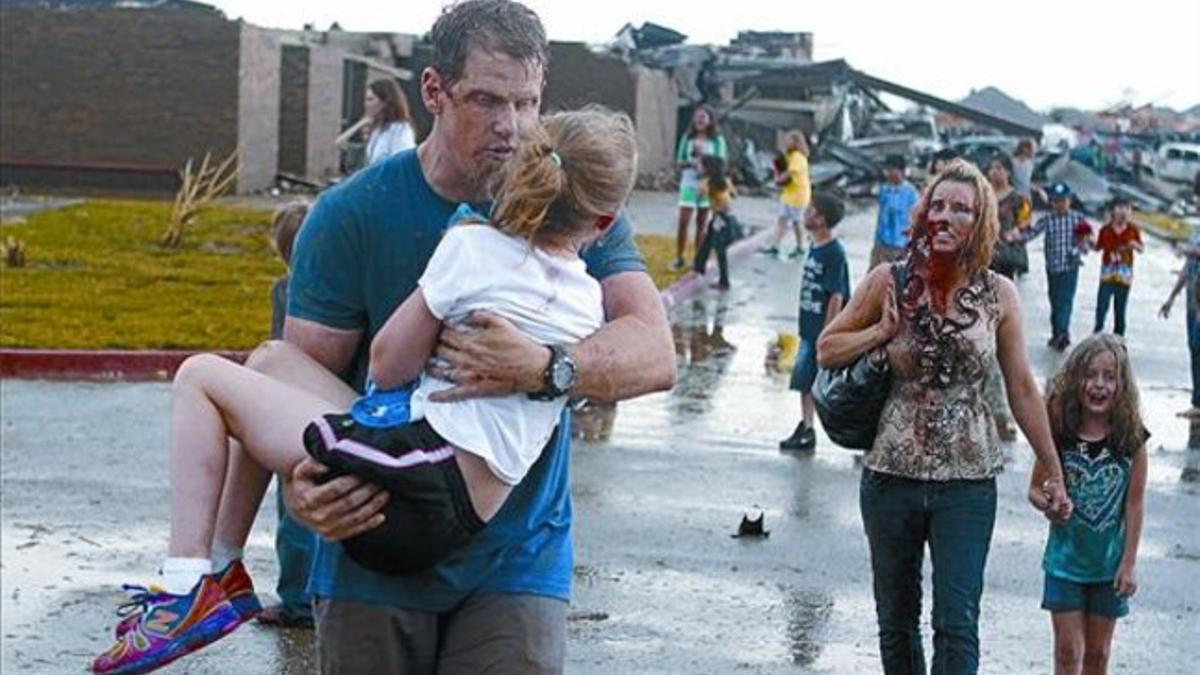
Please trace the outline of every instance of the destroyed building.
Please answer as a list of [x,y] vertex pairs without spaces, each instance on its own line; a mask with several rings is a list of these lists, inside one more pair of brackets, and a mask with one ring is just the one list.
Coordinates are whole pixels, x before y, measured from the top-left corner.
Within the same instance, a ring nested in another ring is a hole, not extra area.
[[210,6],[184,0],[161,1],[59,0],[54,3],[6,0],[0,3],[0,97],[0,184],[160,192],[174,190],[181,166],[210,152],[216,158],[238,152],[237,191],[251,192],[272,186],[281,172],[320,182],[338,173],[338,157],[332,141],[346,124],[361,115],[362,90],[369,78],[379,76],[406,77],[408,72],[370,56],[371,49],[393,51],[410,47],[411,36],[309,35],[307,31],[278,31],[230,19]]

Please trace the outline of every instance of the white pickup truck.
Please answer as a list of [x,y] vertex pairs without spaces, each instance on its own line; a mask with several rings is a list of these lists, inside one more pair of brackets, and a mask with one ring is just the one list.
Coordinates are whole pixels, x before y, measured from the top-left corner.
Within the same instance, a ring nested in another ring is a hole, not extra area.
[[1161,145],[1150,164],[1150,168],[1156,177],[1163,180],[1186,182],[1192,182],[1200,170],[1200,144],[1171,142]]

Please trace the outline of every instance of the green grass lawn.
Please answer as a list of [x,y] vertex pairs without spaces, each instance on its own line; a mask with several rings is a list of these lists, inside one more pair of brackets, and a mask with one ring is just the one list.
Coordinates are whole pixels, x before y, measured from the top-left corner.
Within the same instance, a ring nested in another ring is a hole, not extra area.
[[[157,244],[167,225],[170,203],[126,200],[95,200],[65,209],[29,215],[25,221],[0,226],[0,237],[13,237],[24,241],[26,266],[0,269],[0,347],[71,349],[165,349],[238,350],[251,349],[269,335],[271,283],[285,270],[269,243],[270,211],[219,207],[202,213],[185,235],[183,246],[170,251]],[[683,275],[667,271],[675,245],[670,237],[637,235],[654,280],[662,288]]]
[[23,223],[3,225],[0,234],[24,241],[26,264],[23,268],[4,267],[0,280],[0,347],[72,348],[247,349],[262,341],[269,333],[271,282],[284,271],[268,240],[271,212],[220,207],[201,213],[187,232],[182,246],[171,251],[157,244],[167,225],[171,205],[165,202],[97,200],[60,210],[32,214]]

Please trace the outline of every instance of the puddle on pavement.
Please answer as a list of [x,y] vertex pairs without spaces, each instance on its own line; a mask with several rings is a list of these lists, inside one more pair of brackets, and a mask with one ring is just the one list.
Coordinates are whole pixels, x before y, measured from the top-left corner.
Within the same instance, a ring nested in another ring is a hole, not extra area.
[[795,665],[805,667],[813,665],[821,655],[825,640],[823,634],[832,614],[834,602],[832,596],[825,593],[808,590],[793,590],[785,595],[784,602],[786,617],[786,635],[792,660]]
[[702,415],[709,410],[708,403],[717,384],[726,371],[738,347],[727,339],[724,333],[728,302],[724,296],[714,298],[703,296],[685,302],[673,313],[671,327],[678,367],[677,383],[672,394],[677,402],[676,411]]

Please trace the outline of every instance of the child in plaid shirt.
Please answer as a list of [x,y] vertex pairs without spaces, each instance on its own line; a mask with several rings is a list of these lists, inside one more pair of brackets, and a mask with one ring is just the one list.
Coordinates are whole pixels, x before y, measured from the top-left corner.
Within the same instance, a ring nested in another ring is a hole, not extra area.
[[1010,242],[1027,242],[1046,232],[1045,252],[1048,292],[1051,309],[1050,318],[1052,333],[1047,345],[1059,351],[1064,351],[1070,344],[1069,328],[1082,253],[1088,248],[1091,238],[1092,228],[1083,215],[1071,209],[1072,190],[1064,182],[1053,184],[1048,191],[1052,208],[1051,212],[1039,218],[1033,226],[1025,230],[1012,229],[1005,238]]

